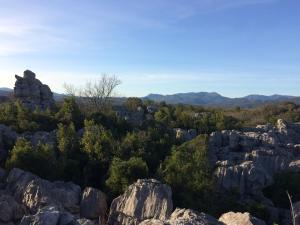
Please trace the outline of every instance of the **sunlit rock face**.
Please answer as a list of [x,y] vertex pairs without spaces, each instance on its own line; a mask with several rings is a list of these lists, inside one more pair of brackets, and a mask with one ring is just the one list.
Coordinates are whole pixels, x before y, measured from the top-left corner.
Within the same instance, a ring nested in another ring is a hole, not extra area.
[[214,173],[221,188],[228,190],[238,190],[241,195],[245,194],[260,195],[263,188],[267,187],[273,183],[273,176],[277,173],[283,171],[299,171],[299,159],[300,153],[298,148],[300,141],[300,124],[290,124],[280,119],[274,127],[269,125],[262,126],[258,126],[250,132],[236,131],[225,131],[212,133],[210,139],[210,161],[214,169]]
[[21,77],[17,75],[15,75],[16,79],[14,90],[14,94],[15,98],[19,100],[27,107],[31,109],[39,108],[43,110],[53,107],[54,103],[53,93],[52,92],[50,88],[37,79],[36,78],[36,74],[29,70],[25,70],[27,71],[24,71],[23,77]]
[[172,193],[171,188],[167,185],[163,184],[156,180],[152,179],[144,180],[138,180],[136,183],[132,184],[124,194],[113,200],[110,208],[110,212],[108,220],[108,225],[136,225],[144,220],[149,219],[158,219],[162,221],[166,219],[171,215],[173,208],[172,197]]

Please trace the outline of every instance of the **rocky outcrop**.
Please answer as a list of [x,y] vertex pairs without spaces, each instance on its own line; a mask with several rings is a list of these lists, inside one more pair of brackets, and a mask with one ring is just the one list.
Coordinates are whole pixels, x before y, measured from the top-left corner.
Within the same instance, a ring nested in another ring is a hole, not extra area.
[[195,129],[191,129],[187,130],[179,128],[175,128],[174,130],[176,138],[177,139],[184,141],[189,141],[191,140],[197,136],[197,131]]
[[145,220],[138,225],[224,225],[224,224],[213,217],[204,213],[200,213],[194,210],[186,209],[181,209],[177,208],[172,214],[169,219],[164,221],[156,219],[151,219]]
[[263,221],[250,215],[249,213],[238,213],[230,212],[222,215],[219,219],[219,221],[227,225],[265,225],[267,224]]
[[84,189],[82,196],[80,207],[80,215],[85,218],[95,220],[95,219],[103,222],[104,224],[106,211],[107,210],[106,195],[102,192],[101,191],[94,188],[88,187]]
[[29,70],[25,70],[24,73],[23,77],[21,77],[17,75],[15,76],[17,80],[15,83],[14,92],[14,94],[15,98],[20,100],[23,104],[31,109],[35,109],[37,107],[41,109],[45,109],[53,107],[54,103],[53,94],[50,89],[47,85],[41,83],[36,77],[35,73]]
[[188,209],[176,209],[172,214],[169,220],[168,219],[168,224],[173,225],[184,225],[188,224],[199,225],[223,225],[222,223],[217,220],[213,217],[204,213],[200,213],[196,211]]
[[152,179],[145,179],[139,180],[136,183],[132,184],[124,194],[113,200],[112,204],[111,204],[108,222],[109,225],[134,225],[138,224],[144,220],[149,219],[158,219],[163,221],[167,219],[171,214],[173,209],[172,198],[172,193],[170,187],[156,180]]
[[30,173],[23,171],[19,169],[13,169],[9,174],[7,180],[7,190],[14,196],[16,200],[24,205],[29,209],[31,213],[36,213],[41,207],[52,205],[56,207],[61,210],[65,210],[71,213],[79,213],[81,191],[80,187],[72,183],[58,182],[51,182],[42,179]]
[[4,192],[0,192],[0,224],[5,223],[13,223],[19,221],[24,215],[26,211],[25,207],[22,205],[16,202],[13,197]]
[[249,132],[229,131],[216,132],[211,134],[210,143],[210,161],[214,169],[214,173],[220,186],[226,190],[238,189],[241,194],[260,194],[262,189],[272,184],[274,174],[278,172],[290,169],[297,170],[298,166],[297,161],[293,161],[297,158],[297,147],[300,141],[300,125],[286,123],[282,120],[278,120],[277,126],[273,127],[269,125],[263,126],[259,126],[255,129]]
[[59,221],[60,215],[60,214],[59,210],[52,206],[48,206],[41,209],[39,209],[37,213],[33,215],[24,216],[21,221],[20,224],[21,225],[57,225]]

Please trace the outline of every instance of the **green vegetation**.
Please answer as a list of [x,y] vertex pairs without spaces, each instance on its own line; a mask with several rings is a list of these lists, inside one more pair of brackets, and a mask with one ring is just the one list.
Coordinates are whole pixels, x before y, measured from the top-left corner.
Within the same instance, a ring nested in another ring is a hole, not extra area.
[[109,177],[106,182],[107,187],[116,195],[118,195],[124,192],[129,185],[133,183],[138,179],[147,178],[148,176],[148,168],[146,162],[141,158],[133,157],[128,160],[129,161],[124,161],[118,158],[114,158],[112,161],[109,171]]
[[[139,178],[157,178],[169,184],[175,194],[174,199],[175,206],[196,209],[217,216],[226,211],[248,211],[261,218],[268,218],[267,210],[259,203],[246,206],[238,205],[238,193],[228,193],[224,195],[221,190],[217,189],[208,160],[208,141],[210,132],[227,129],[240,129],[258,124],[273,123],[280,117],[290,122],[300,122],[300,106],[290,103],[285,103],[274,105],[268,105],[254,109],[243,109],[239,108],[229,109],[206,108],[193,106],[158,104],[148,101],[144,102],[137,98],[128,98],[123,107],[130,113],[137,112],[137,108],[146,110],[149,105],[158,110],[138,125],[130,124],[127,120],[119,116],[114,108],[105,106],[105,110],[87,110],[86,105],[78,105],[78,100],[72,97],[66,99],[54,109],[43,111],[38,109],[31,111],[23,106],[20,102],[11,102],[0,104],[0,123],[9,126],[18,132],[52,131],[56,129],[56,144],[52,147],[46,144],[40,144],[33,146],[28,140],[18,139],[14,146],[9,145],[10,153],[5,165],[8,170],[15,167],[30,171],[46,179],[72,181],[82,186],[92,186],[105,191],[112,198],[123,192],[128,186]],[[273,186],[265,190],[267,196],[271,198],[277,206],[284,207],[288,206],[287,198],[285,193],[286,189],[292,194],[295,200],[300,201],[300,196],[296,194],[300,187],[300,175],[289,173],[277,175]],[[190,141],[176,140],[173,128],[194,129],[200,135]]]

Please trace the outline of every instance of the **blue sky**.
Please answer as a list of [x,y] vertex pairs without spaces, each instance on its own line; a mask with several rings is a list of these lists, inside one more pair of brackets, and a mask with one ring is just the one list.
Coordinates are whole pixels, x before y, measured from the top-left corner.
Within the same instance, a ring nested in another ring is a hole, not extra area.
[[296,0],[128,0],[53,0],[49,1],[33,0],[0,0],[0,86],[13,86],[15,74],[20,74],[26,69],[34,70],[41,81],[48,84],[54,91],[63,92],[63,83],[67,82],[79,86],[87,81],[94,80],[103,73],[115,74],[123,81],[118,90],[120,96],[143,96],[150,93],[168,94],[182,92],[215,91],[227,96],[242,96],[255,93],[262,94],[279,94],[300,95],[300,2]]

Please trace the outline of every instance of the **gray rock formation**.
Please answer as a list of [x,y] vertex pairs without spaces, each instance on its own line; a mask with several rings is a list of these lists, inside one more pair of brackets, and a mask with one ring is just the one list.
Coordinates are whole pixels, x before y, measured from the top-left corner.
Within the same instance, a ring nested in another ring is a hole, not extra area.
[[183,141],[187,141],[191,140],[197,136],[197,131],[195,129],[191,129],[187,130],[179,128],[175,128],[174,130],[176,138],[177,139],[179,139]]
[[136,183],[132,184],[124,194],[113,200],[110,208],[110,212],[108,220],[108,225],[134,225],[138,224],[144,220],[149,219],[158,219],[163,221],[167,219],[171,214],[173,209],[172,198],[172,193],[170,187],[164,184],[162,184],[158,181],[153,179],[144,180],[138,180]]
[[259,126],[251,132],[225,131],[212,133],[210,140],[210,160],[212,165],[215,169],[214,173],[220,186],[226,190],[237,189],[242,194],[260,194],[262,189],[267,186],[272,184],[273,180],[273,175],[278,172],[286,170],[290,168],[297,169],[297,161],[294,161],[298,155],[296,146],[300,143],[300,125],[292,124],[288,124],[279,119],[276,127],[266,126]]
[[94,188],[88,187],[84,189],[82,196],[80,207],[80,215],[85,218],[94,220],[95,219],[104,222],[107,208],[106,195],[102,192],[101,191]]
[[230,212],[222,215],[219,219],[219,221],[227,225],[265,225],[267,224],[263,221],[250,215],[249,213],[238,213]]
[[26,211],[25,207],[22,205],[16,202],[13,197],[4,192],[0,192],[0,224],[5,223],[13,223],[19,221],[24,215]]
[[23,204],[30,209],[31,213],[35,213],[41,208],[45,206],[53,205],[61,210],[65,210],[71,213],[79,213],[81,191],[80,187],[72,183],[58,182],[51,182],[42,179],[28,172],[25,172],[19,169],[12,169],[7,178],[7,190],[10,191],[17,201]]
[[52,206],[48,206],[38,210],[38,211],[35,215],[31,215],[25,216],[23,217],[20,223],[20,225],[58,225],[59,220],[60,216],[60,212],[56,208]]
[[168,222],[171,225],[185,225],[189,224],[198,225],[223,225],[222,223],[217,220],[213,217],[204,213],[200,213],[196,211],[188,209],[176,209],[172,214]]
[[36,77],[35,73],[29,70],[25,70],[24,73],[23,77],[21,77],[17,75],[15,76],[17,80],[15,83],[14,92],[14,94],[15,98],[19,99],[23,104],[31,109],[35,109],[37,107],[44,110],[45,109],[53,107],[54,103],[53,94],[50,89],[47,85],[41,83]]
[[160,220],[156,219],[145,220],[138,225],[224,225],[224,224],[213,217],[204,213],[200,213],[196,211],[188,209],[181,209],[177,208],[171,215],[169,219],[165,221]]

